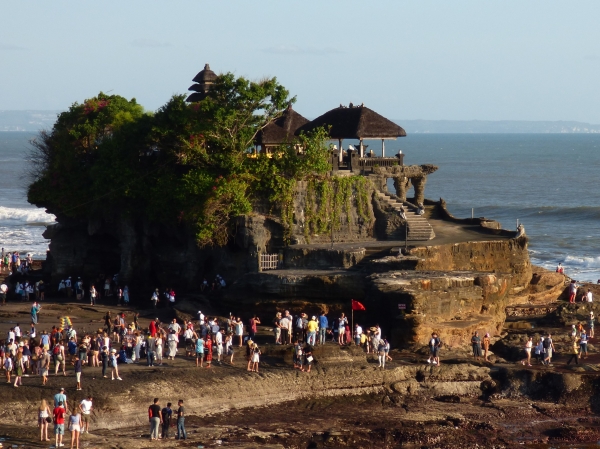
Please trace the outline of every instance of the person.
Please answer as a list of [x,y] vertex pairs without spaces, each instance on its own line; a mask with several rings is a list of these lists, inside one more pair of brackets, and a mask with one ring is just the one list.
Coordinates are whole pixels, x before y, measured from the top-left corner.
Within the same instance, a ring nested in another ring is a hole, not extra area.
[[294,368],[303,369],[303,347],[300,341],[301,340],[296,340],[294,347],[293,360],[294,364]]
[[[18,387],[23,384],[22,383],[22,379],[23,373],[25,368],[23,358],[23,353],[19,351],[16,355],[14,363],[15,374],[15,378],[14,387]],[[22,343],[20,343],[20,346],[22,346]]]
[[254,338],[257,332],[257,325],[262,323],[259,321],[261,320],[255,315],[250,319],[249,324],[250,324],[249,329],[249,336],[250,338]]
[[280,312],[277,312],[275,317],[273,321],[273,330],[274,334],[275,344],[278,345],[282,344],[281,339],[281,327],[280,322],[282,315]]
[[128,305],[130,300],[129,291],[129,289],[127,285],[126,285],[123,290],[123,301],[125,305]]
[[168,350],[168,359],[170,360],[174,360],[176,356],[177,352],[178,338],[178,334],[175,330],[175,329],[170,328],[169,333],[167,338]]
[[202,367],[203,365],[204,351],[204,339],[199,337],[196,341],[196,367]]
[[91,285],[89,293],[90,293],[90,303],[92,306],[96,304],[97,294],[97,292],[94,285]]
[[578,288],[575,280],[571,280],[571,282],[569,286],[569,303],[575,303],[575,299],[577,291],[577,287]]
[[209,368],[211,367],[212,357],[212,339],[210,335],[207,335],[206,338],[204,345],[205,359],[207,366],[205,367]]
[[181,398],[178,402],[177,419],[177,439],[186,439],[187,437],[184,424],[185,418],[185,409],[183,404],[184,402]]
[[354,335],[355,346],[360,346],[361,338],[363,332],[362,328],[359,324],[355,324]]
[[153,308],[155,309],[157,308],[157,304],[159,301],[159,290],[160,289],[156,288],[152,295],[151,300],[153,304]]
[[291,318],[288,311],[286,310],[283,317],[281,318],[279,322],[281,330],[281,344],[289,344],[289,339],[291,342],[291,334],[289,330],[290,328]]
[[521,361],[521,362],[524,366],[526,362],[528,367],[532,366],[531,363],[531,351],[533,347],[533,337],[529,337],[527,342],[526,343],[525,348],[526,358]]
[[43,280],[40,280],[38,285],[39,299],[40,301],[44,301],[45,299],[45,284]]
[[316,344],[316,336],[318,328],[318,324],[316,318],[316,316],[312,316],[310,321],[307,324],[307,343],[311,345],[311,346],[315,346]]
[[234,350],[233,349],[233,336],[230,332],[226,337],[225,342],[225,351],[228,356],[230,356],[230,364],[233,365]]
[[59,401],[55,406],[53,410],[54,425],[55,441],[55,446],[56,448],[64,446],[63,442],[62,444],[64,433],[64,426],[66,410],[63,406],[63,402]]
[[583,329],[580,335],[580,357],[584,359],[587,359],[588,354],[587,343],[587,335],[585,329]]
[[564,274],[564,266],[563,268],[562,263],[559,263],[556,269],[556,272],[562,274]]
[[344,344],[344,341],[345,327],[348,321],[343,312],[340,317],[339,319],[338,317],[338,343],[340,346]]
[[42,380],[42,385],[46,385],[46,384],[48,380],[48,375],[50,367],[51,359],[50,355],[46,347],[44,345],[42,348],[42,353],[40,363],[41,372]]
[[483,342],[484,356],[484,360],[487,362],[489,362],[489,353],[490,339],[490,335],[491,334],[487,333],[484,335]]
[[156,346],[156,339],[151,335],[149,335],[146,342],[146,350],[147,366],[154,366],[154,362]]
[[57,407],[59,403],[62,404],[66,414],[68,411],[68,407],[67,396],[66,396],[64,387],[61,387],[59,393],[55,394],[54,399],[54,405],[55,409]]
[[569,365],[573,359],[578,366],[579,353],[579,349],[580,345],[578,340],[576,336],[573,336],[572,339],[571,351],[570,352],[571,355],[569,359],[566,364]]
[[148,409],[150,426],[150,440],[159,440],[159,427],[163,420],[158,398],[154,398],[153,403]]
[[122,380],[119,375],[118,368],[117,358],[120,356],[116,354],[116,349],[112,348],[110,352],[111,377],[111,380],[115,380],[115,378],[118,380]]
[[593,295],[590,288],[589,290],[588,288],[587,293],[587,294],[585,298],[589,304],[593,302]]
[[479,361],[481,356],[481,340],[477,331],[473,334],[471,341],[473,353],[473,356],[475,360]]
[[544,360],[544,349],[543,345],[544,337],[540,337],[540,339],[535,347],[534,354],[535,357],[538,363],[544,363],[543,358]]
[[254,342],[252,349],[252,354],[251,363],[252,361],[251,370],[253,372],[259,372],[258,365],[259,367],[260,355],[261,353],[259,348],[257,344],[255,343]]
[[310,344],[306,344],[303,349],[303,361],[305,366],[306,364],[306,371],[304,368],[302,364],[301,365],[301,371],[308,373],[310,373],[311,368],[314,360],[312,352],[313,348]]
[[31,321],[34,325],[38,323],[38,314],[41,309],[41,305],[40,305],[36,302],[34,302],[32,306],[30,314],[31,314]]
[[90,417],[93,407],[93,397],[89,394],[86,399],[83,399],[79,405],[79,410],[81,411],[82,421],[82,427],[81,431],[85,433],[89,433],[89,427]]
[[162,419],[162,426],[161,437],[162,439],[166,439],[170,436],[168,436],[172,415],[171,403],[170,402],[162,409],[161,413]]
[[77,354],[74,357],[74,361],[72,362],[74,366],[74,370],[76,379],[76,388],[79,392],[80,391],[82,390],[81,385],[82,363],[82,361]]
[[329,323],[325,311],[322,311],[319,318],[319,344],[324,345],[326,340],[327,330],[329,327]]
[[69,422],[69,427],[68,429],[71,433],[71,449],[79,449],[79,438],[81,430],[81,415],[77,409],[70,415]]
[[51,422],[51,417],[50,419],[51,412],[46,400],[42,398],[40,405],[38,409],[38,426],[40,429],[40,441],[51,441],[48,437],[48,423]]
[[243,332],[244,328],[243,323],[240,317],[238,317],[236,322],[235,325],[235,334],[238,339],[238,346],[241,347],[243,346]]
[[13,360],[10,356],[6,356],[4,360],[4,367],[6,375],[7,381],[7,383],[11,383],[11,375],[13,368]]
[[378,352],[379,367],[383,369],[385,369],[385,363],[386,359],[385,354],[385,345],[383,339],[380,339],[378,342],[377,352]]
[[589,338],[594,338],[594,321],[595,323],[594,312],[592,311],[590,311],[590,316],[588,321],[589,331]]
[[439,349],[441,345],[441,342],[436,332],[431,333],[431,338],[429,342],[430,355],[427,361],[428,363],[432,363],[439,366]]
[[64,346],[62,340],[57,343],[53,349],[53,352],[55,364],[55,375],[56,377],[62,364],[63,375],[66,376],[66,356]]
[[553,355],[553,351],[555,350],[551,336],[551,334],[547,334],[549,335],[544,339],[543,346],[543,347],[545,351],[544,359],[544,363],[549,366],[551,366],[551,360]]

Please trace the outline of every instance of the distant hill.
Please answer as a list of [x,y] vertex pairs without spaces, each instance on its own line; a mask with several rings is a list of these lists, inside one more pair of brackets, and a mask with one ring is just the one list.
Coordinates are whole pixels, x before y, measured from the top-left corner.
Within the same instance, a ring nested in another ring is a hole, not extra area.
[[61,111],[33,110],[27,110],[23,111],[0,111],[0,131],[19,131],[36,132],[42,129],[47,129],[51,128],[57,119],[57,114]]
[[[415,133],[548,133],[600,133],[600,125],[571,121],[517,121],[509,120],[495,121],[473,120],[469,121],[457,120],[393,120],[410,134]],[[0,131],[19,131],[36,132],[42,129],[50,129],[55,122],[59,111],[37,110],[13,111],[0,111]]]
[[526,133],[600,133],[600,125],[591,124],[582,122],[570,121],[514,121],[510,120],[494,121],[473,120],[469,121],[453,120],[393,120],[405,129],[408,134],[415,133]]

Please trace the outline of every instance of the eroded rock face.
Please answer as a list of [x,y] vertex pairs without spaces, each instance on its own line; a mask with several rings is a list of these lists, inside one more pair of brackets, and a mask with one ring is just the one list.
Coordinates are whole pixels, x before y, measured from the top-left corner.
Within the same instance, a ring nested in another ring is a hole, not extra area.
[[[379,310],[384,317],[394,313],[394,324],[387,320],[393,328],[393,341],[395,345],[414,347],[427,345],[432,332],[437,332],[444,344],[451,347],[468,345],[473,332],[477,330],[482,337],[485,332],[495,334],[499,332],[505,320],[504,310],[508,302],[508,295],[512,282],[511,274],[499,275],[477,272],[453,271],[455,272],[391,272],[371,275],[372,288],[369,295],[371,306],[375,307],[379,304],[386,304],[389,311]],[[395,305],[397,310],[391,312]]]

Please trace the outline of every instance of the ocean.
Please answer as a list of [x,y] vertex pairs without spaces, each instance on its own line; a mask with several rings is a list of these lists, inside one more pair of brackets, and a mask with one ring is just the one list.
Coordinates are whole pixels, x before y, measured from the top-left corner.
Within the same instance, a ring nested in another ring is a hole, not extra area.
[[[600,277],[600,193],[600,134],[411,134],[406,137],[393,141],[386,141],[386,155],[392,155],[401,149],[405,155],[405,164],[435,164],[440,169],[429,176],[425,191],[428,199],[444,198],[451,213],[458,217],[470,217],[472,208],[475,216],[499,220],[505,229],[515,229],[517,220],[524,225],[530,240],[531,262],[553,270],[559,262],[563,264],[568,275],[580,281],[596,282]],[[17,132],[0,132],[0,245],[6,249],[32,253],[38,258],[43,258],[49,242],[41,236],[46,225],[54,221],[54,217],[27,203],[26,194],[30,164],[27,159],[29,141],[36,134]],[[377,154],[382,150],[380,142],[366,141]]]

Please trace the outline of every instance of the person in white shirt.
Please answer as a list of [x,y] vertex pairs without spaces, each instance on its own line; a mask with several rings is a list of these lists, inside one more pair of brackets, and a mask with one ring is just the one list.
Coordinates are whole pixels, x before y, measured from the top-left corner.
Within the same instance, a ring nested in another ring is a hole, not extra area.
[[14,328],[14,341],[17,342],[20,340],[22,334],[21,331],[19,324],[17,324]]
[[93,400],[91,395],[86,398],[80,402],[79,408],[82,414],[82,426],[81,433],[89,433],[89,425],[90,417],[93,406],[92,400]]
[[198,311],[199,320],[199,324],[202,325],[204,321],[205,315],[200,311]]
[[361,336],[363,332],[362,327],[357,324],[355,325],[354,338],[356,346],[360,346],[360,342]]
[[592,303],[593,301],[593,295],[590,289],[588,289],[586,297],[588,303]]
[[221,362],[221,357],[223,352],[223,348],[222,344],[223,342],[222,335],[222,331],[215,333],[215,341],[217,356],[217,362],[220,366]]

